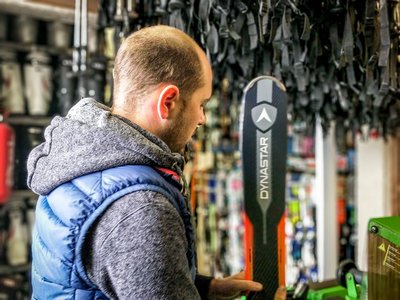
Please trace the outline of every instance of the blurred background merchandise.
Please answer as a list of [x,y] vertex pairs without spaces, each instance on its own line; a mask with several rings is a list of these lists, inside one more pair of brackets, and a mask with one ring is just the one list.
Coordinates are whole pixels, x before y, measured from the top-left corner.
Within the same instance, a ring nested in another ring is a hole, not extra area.
[[239,124],[243,89],[250,80],[259,75],[273,75],[285,84],[288,96],[288,132],[286,196],[286,283],[288,287],[311,281],[318,281],[332,277],[340,260],[353,259],[362,267],[366,219],[379,215],[395,215],[400,213],[400,168],[398,64],[399,31],[398,4],[394,1],[206,1],[84,0],[80,1],[44,0],[0,0],[0,156],[0,189],[0,299],[28,299],[30,294],[29,276],[30,262],[29,242],[36,196],[26,188],[26,160],[30,150],[44,140],[44,129],[55,115],[65,116],[71,106],[82,97],[92,97],[107,105],[112,105],[112,77],[113,59],[122,40],[131,32],[152,24],[166,24],[180,28],[193,37],[206,52],[213,66],[214,78],[214,93],[206,109],[207,125],[200,128],[193,143],[192,157],[185,170],[190,181],[192,210],[197,226],[198,268],[203,273],[215,276],[230,275],[243,269],[243,183],[240,154],[238,150]]

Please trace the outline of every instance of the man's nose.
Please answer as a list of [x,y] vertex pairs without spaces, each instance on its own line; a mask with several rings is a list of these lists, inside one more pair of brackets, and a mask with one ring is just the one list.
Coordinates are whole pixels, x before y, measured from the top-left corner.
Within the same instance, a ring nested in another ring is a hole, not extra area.
[[198,126],[201,126],[205,124],[206,122],[206,115],[204,110],[203,108],[201,115],[200,120],[199,118]]

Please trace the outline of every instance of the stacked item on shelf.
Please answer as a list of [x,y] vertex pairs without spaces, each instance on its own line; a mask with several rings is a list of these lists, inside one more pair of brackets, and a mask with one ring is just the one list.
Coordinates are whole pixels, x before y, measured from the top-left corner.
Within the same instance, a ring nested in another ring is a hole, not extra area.
[[[0,299],[28,299],[30,295],[30,243],[32,227],[37,196],[28,190],[26,183],[27,179],[26,162],[29,152],[44,140],[44,128],[49,124],[51,116],[58,114],[66,115],[61,102],[66,90],[65,85],[66,81],[73,79],[67,69],[73,66],[64,63],[71,53],[71,47],[72,27],[71,23],[63,23],[58,20],[52,21],[43,21],[27,15],[19,15],[0,13],[0,154],[0,279]],[[101,83],[103,78],[101,66],[96,60],[96,70],[90,64],[94,81]]]
[[[242,220],[243,204],[243,185],[240,164],[240,155],[238,151],[238,123],[240,107],[238,98],[230,99],[238,105],[230,105],[226,98],[225,89],[215,91],[205,110],[207,124],[199,128],[196,135],[193,160],[184,168],[188,171],[191,178],[192,202],[192,208],[197,227],[198,268],[201,273],[216,276],[232,275],[244,269],[243,247],[243,224]],[[227,88],[227,80],[225,82],[224,88]]]
[[316,241],[315,206],[314,192],[315,186],[315,166],[314,137],[297,133],[294,126],[289,126],[288,146],[287,179],[287,191],[286,200],[287,204],[286,225],[285,229],[286,235],[286,250],[287,254],[286,271],[286,282],[287,286],[294,286],[300,282],[317,281],[318,269],[316,257]]
[[57,112],[54,94],[54,76],[57,64],[57,56],[68,53],[70,46],[70,36],[69,31],[72,26],[58,22],[46,22],[35,19],[26,15],[15,15],[1,14],[2,25],[4,33],[0,38],[1,52],[0,50],[1,95],[3,102],[1,106],[2,112],[8,115],[17,115],[46,116]]
[[34,209],[35,201],[31,198],[18,198],[8,202],[0,208],[0,299],[28,299],[30,292],[29,276],[30,266],[30,234],[34,221]]
[[243,225],[242,221],[243,203],[243,186],[241,170],[238,166],[239,162],[232,157],[218,155],[216,166],[206,170],[196,170],[192,176],[192,198],[197,199],[191,204],[193,209],[196,222],[197,234],[197,246],[198,268],[201,273],[219,277],[234,274],[241,271],[244,267],[243,252]]
[[355,182],[354,165],[355,159],[354,136],[348,134],[338,146],[337,165],[337,195],[339,242],[339,262],[348,259],[355,261],[355,249],[357,241],[357,234],[355,226],[356,222],[355,217],[355,201],[354,188]]
[[[74,48],[72,48],[72,25],[62,23],[58,21],[41,21],[28,16],[22,16],[2,14],[4,30],[7,33],[0,37],[0,43],[1,47],[0,56],[1,89],[0,93],[3,100],[1,106],[5,113],[10,115],[49,116],[56,114],[65,115],[71,106],[82,97],[92,97],[101,102],[110,102],[110,99],[105,99],[105,89],[109,90],[110,81],[106,81],[106,74],[107,62],[104,56],[100,55],[99,48],[91,41],[96,39],[98,35],[92,34],[88,40],[88,32],[87,22],[81,23],[87,27],[79,27],[79,37],[74,39]],[[86,53],[84,57],[76,62],[72,58],[72,52]],[[76,41],[81,35],[85,34],[84,45]],[[82,84],[83,78],[85,83],[84,88]]]

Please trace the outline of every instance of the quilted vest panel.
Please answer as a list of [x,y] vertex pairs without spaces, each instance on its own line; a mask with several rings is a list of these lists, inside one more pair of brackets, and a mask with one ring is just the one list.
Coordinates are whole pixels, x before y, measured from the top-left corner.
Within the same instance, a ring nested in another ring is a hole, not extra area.
[[122,166],[82,176],[59,186],[48,195],[39,197],[36,209],[36,218],[32,241],[32,277],[33,299],[108,299],[91,281],[84,270],[81,254],[82,247],[89,228],[93,223],[113,202],[130,193],[140,190],[151,190],[163,194],[178,211],[185,225],[186,237],[188,241],[187,258],[193,281],[195,276],[195,260],[194,235],[191,220],[190,211],[184,198],[178,189],[152,168],[147,166]]

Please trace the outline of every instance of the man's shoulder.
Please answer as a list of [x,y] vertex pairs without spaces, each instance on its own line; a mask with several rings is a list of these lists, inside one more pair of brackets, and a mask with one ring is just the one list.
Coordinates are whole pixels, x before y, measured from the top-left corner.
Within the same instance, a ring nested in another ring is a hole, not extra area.
[[129,193],[118,199],[107,209],[108,213],[112,212],[121,213],[138,213],[144,209],[148,210],[165,209],[175,209],[165,196],[164,194],[157,191],[149,190],[137,190],[133,192]]
[[101,231],[108,231],[105,227],[110,229],[117,226],[122,222],[134,222],[138,225],[150,222],[153,220],[156,222],[160,222],[160,218],[162,219],[169,215],[173,215],[175,220],[180,220],[178,212],[163,194],[155,191],[144,190],[140,190],[128,194],[115,201],[106,210],[99,218],[98,222],[98,226],[102,227]]

